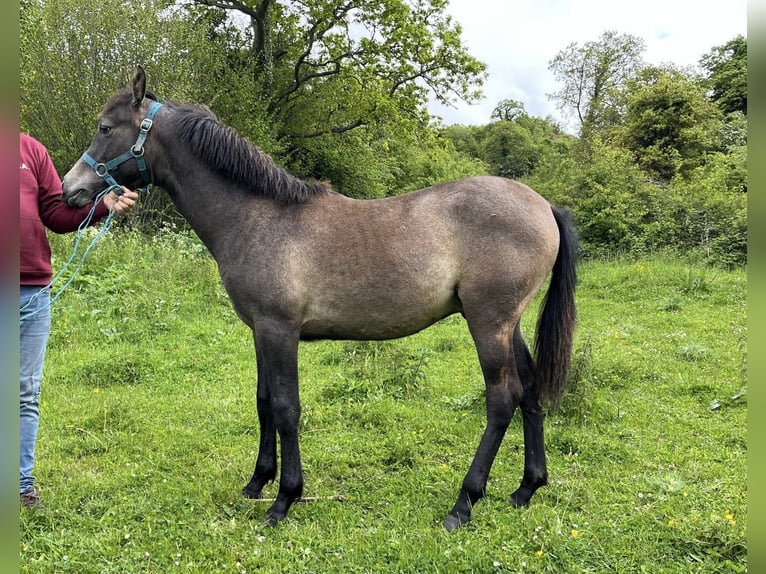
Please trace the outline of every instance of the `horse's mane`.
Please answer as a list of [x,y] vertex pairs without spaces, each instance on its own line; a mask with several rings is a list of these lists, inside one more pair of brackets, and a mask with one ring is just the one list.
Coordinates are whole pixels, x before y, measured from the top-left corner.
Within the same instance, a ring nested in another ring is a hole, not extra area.
[[[170,129],[177,133],[180,139],[188,144],[193,154],[229,180],[244,186],[255,194],[271,198],[284,204],[301,203],[314,196],[325,193],[329,186],[319,181],[305,181],[295,177],[275,164],[271,158],[241,136],[232,128],[220,123],[214,113],[206,107],[167,102],[164,104],[174,111],[170,117]],[[107,105],[107,109],[118,105],[128,98],[130,94],[122,94],[117,96]]]
[[316,181],[305,181],[295,177],[275,164],[271,158],[237,133],[234,129],[219,122],[213,112],[206,107],[185,105],[170,102],[166,104],[174,110],[171,119],[172,127],[183,141],[188,143],[193,154],[208,164],[219,173],[236,183],[243,185],[254,193],[274,199],[284,204],[301,203],[316,195],[325,193],[328,188],[326,184]]

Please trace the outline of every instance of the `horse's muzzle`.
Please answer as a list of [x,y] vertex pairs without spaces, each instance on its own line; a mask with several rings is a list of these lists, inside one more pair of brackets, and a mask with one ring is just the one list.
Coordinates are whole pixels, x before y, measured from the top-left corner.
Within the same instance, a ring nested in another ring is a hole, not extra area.
[[83,207],[92,201],[100,189],[104,188],[104,183],[101,178],[93,175],[91,170],[81,161],[78,161],[64,177],[62,181],[63,197],[64,202],[73,207]]
[[63,195],[63,199],[69,206],[79,208],[83,207],[90,203],[92,200],[91,194],[85,189],[77,189],[70,191],[65,191]]

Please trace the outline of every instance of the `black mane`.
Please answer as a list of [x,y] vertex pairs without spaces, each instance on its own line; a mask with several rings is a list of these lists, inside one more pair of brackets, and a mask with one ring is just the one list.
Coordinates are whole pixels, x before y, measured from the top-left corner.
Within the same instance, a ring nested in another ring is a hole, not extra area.
[[320,182],[312,182],[300,180],[275,164],[271,158],[262,152],[231,128],[220,123],[214,114],[208,108],[178,104],[169,102],[168,107],[173,109],[171,120],[171,127],[184,142],[188,143],[193,154],[208,164],[220,174],[235,182],[243,185],[256,194],[274,199],[284,204],[301,203],[312,197],[327,192],[327,186]]

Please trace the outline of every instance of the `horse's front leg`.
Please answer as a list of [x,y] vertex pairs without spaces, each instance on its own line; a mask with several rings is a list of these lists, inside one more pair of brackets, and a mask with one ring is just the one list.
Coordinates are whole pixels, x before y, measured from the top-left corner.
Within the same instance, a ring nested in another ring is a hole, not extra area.
[[276,428],[274,422],[271,405],[271,399],[267,381],[268,376],[265,370],[266,361],[259,354],[256,347],[257,367],[258,371],[257,388],[257,408],[260,430],[260,438],[258,454],[254,472],[248,484],[244,487],[243,492],[248,498],[261,498],[264,486],[274,480],[276,476],[277,466]]
[[[303,489],[303,478],[298,435],[301,410],[298,387],[298,335],[286,330],[280,331],[272,328],[262,332],[256,331],[256,342],[259,376],[263,378],[259,380],[259,417],[262,409],[266,417],[266,426],[271,425],[271,429],[275,429],[279,436],[282,460],[278,493],[275,501],[266,514],[265,521],[272,525],[285,518],[293,502],[301,497]],[[274,432],[271,430],[268,437],[261,439],[261,451],[259,455],[259,462],[263,461],[264,469],[276,469],[276,461]],[[269,474],[259,474],[258,462],[255,470],[259,481],[266,479]],[[261,380],[266,387],[261,393]],[[268,466],[271,462],[271,453],[274,453],[272,466]]]

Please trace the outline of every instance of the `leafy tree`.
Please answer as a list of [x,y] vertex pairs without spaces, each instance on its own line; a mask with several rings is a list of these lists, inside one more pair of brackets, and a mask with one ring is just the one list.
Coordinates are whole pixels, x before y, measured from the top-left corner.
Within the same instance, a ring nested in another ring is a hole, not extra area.
[[429,91],[441,102],[451,102],[457,97],[471,102],[479,95],[474,86],[481,86],[486,66],[469,55],[461,44],[460,29],[445,12],[446,0],[421,0],[417,2],[402,0],[308,0],[297,2],[270,0],[194,0],[195,4],[221,9],[244,16],[250,24],[249,46],[244,47],[254,62],[254,73],[264,79],[262,83],[271,111],[282,119],[281,135],[294,141],[329,134],[339,134],[364,126],[378,125],[383,122],[426,122],[425,105]]
[[489,164],[491,173],[505,177],[516,179],[531,172],[537,159],[538,149],[532,140],[528,130],[516,122],[510,121],[500,121],[488,125],[484,134],[480,157]]
[[455,124],[440,128],[439,133],[445,138],[451,142],[457,152],[473,158],[480,158],[481,152],[480,153],[482,135],[485,130],[484,126],[467,126]]
[[639,244],[643,226],[650,215],[647,200],[649,187],[645,177],[636,166],[629,152],[604,143],[599,135],[595,135],[591,143],[593,151],[592,158],[589,162],[576,161],[574,152],[553,152],[542,158],[538,168],[527,182],[554,203],[570,208],[574,213],[584,256],[597,256],[612,254],[616,251],[629,252]]
[[592,134],[619,122],[624,110],[623,91],[626,84],[643,66],[642,55],[645,49],[643,40],[632,35],[606,31],[597,41],[588,42],[581,46],[576,43],[571,44],[557,54],[548,65],[557,80],[563,84],[561,90],[549,95],[563,112],[575,115],[583,138],[589,139]]
[[492,122],[484,126],[451,126],[442,130],[441,134],[451,140],[456,150],[481,160],[488,165],[489,173],[516,179],[522,178],[531,174],[542,156],[556,149],[568,149],[574,138],[563,133],[559,126],[549,118],[537,118],[528,115],[522,103],[511,99],[506,99],[498,103],[491,115]]
[[490,121],[496,121],[500,120],[509,121],[513,121],[521,117],[528,115],[526,111],[523,103],[512,99],[505,99],[498,103],[491,114]]
[[691,78],[682,72],[671,68],[647,68],[630,86],[624,125],[620,127],[621,141],[633,154],[641,168],[654,177],[667,182],[680,173],[684,174],[703,163],[707,152],[716,150],[716,137],[721,125],[721,116],[717,109],[705,96],[704,90]]
[[706,79],[711,91],[711,99],[716,102],[724,113],[740,112],[747,116],[747,39],[740,35],[721,46],[714,47],[710,52],[702,57],[700,61],[701,66],[707,73]]

